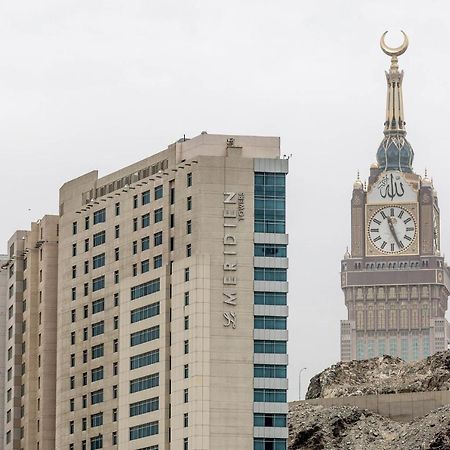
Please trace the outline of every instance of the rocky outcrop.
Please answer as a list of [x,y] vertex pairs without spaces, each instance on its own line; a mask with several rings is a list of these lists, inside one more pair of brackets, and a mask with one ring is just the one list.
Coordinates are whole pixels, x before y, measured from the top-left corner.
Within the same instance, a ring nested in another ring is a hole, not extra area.
[[434,450],[450,450],[450,405],[438,409],[421,418],[407,424],[401,424],[371,412],[354,407],[345,406],[335,407],[327,407],[299,402],[295,402],[290,404],[289,417],[289,450]]
[[450,351],[441,352],[415,363],[407,363],[399,358],[387,356],[360,361],[342,362],[335,364],[312,378],[306,395],[306,399],[383,394],[445,390],[450,390]]

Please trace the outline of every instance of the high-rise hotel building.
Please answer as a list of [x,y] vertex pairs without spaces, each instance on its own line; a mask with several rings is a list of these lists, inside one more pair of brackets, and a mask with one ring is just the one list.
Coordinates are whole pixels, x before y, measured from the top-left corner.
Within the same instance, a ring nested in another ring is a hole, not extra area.
[[95,170],[67,183],[60,190],[60,243],[59,248],[56,446],[58,450],[104,449],[155,450],[285,450],[287,446],[287,243],[285,220],[285,181],[289,161],[280,157],[280,139],[269,137],[227,136],[203,134],[190,140],[182,139],[161,152],[102,178]]
[[8,259],[7,255],[0,255],[0,443],[3,443],[4,435],[4,420],[5,386],[5,359],[4,357],[6,349],[6,332],[7,288],[8,274],[7,265]]
[[6,273],[6,294],[5,305],[6,317],[2,314],[6,332],[4,358],[5,376],[4,389],[5,395],[3,405],[4,412],[1,416],[4,426],[4,437],[2,449],[9,450],[34,449],[39,450],[53,450],[55,439],[56,383],[56,358],[57,314],[56,301],[57,289],[58,217],[47,215],[37,222],[32,223],[30,231],[17,231],[8,242],[8,259],[2,263],[2,274]]

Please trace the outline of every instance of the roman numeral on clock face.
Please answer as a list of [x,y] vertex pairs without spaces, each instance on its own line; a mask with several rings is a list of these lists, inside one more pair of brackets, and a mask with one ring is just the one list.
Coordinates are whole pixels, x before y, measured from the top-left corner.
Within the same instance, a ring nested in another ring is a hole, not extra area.
[[376,242],[381,239],[381,236],[377,236],[374,240],[373,238],[373,242]]
[[405,239],[409,240],[407,241],[412,241],[412,238],[407,235],[405,235],[404,238]]
[[395,215],[395,211],[394,208],[391,208],[390,211],[390,216],[394,216]]
[[379,232],[379,228],[372,228],[371,227],[370,232],[375,232],[373,233]]
[[406,224],[411,221],[411,219],[409,216],[408,218],[404,220],[405,225]]
[[395,244],[391,243],[390,247],[392,252],[395,250]]
[[398,216],[398,218],[400,218],[401,219],[404,214],[404,210],[401,210]]
[[383,212],[385,211],[381,211],[380,213],[384,220],[385,219],[387,218],[387,217],[385,213]]
[[381,249],[384,249],[387,244],[386,240],[385,242],[384,240],[381,246]]
[[373,219],[373,223],[374,222],[379,225],[381,224],[381,221],[377,220],[378,219]]

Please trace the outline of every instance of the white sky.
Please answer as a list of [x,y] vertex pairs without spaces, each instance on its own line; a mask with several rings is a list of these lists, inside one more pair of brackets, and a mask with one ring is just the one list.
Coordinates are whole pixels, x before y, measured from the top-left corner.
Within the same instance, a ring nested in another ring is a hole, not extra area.
[[58,188],[66,181],[96,168],[103,175],[165,148],[184,134],[189,138],[201,132],[281,136],[283,153],[292,154],[288,193],[290,248],[290,400],[298,397],[298,369],[308,367],[303,376],[303,393],[311,376],[339,359],[339,320],[347,316],[339,282],[340,260],[350,239],[350,195],[357,168],[365,178],[382,136],[386,90],[384,72],[390,61],[379,49],[379,38],[384,30],[393,30],[387,42],[396,46],[402,41],[398,29],[408,32],[411,47],[400,59],[400,67],[405,70],[404,91],[408,137],[416,152],[415,169],[420,174],[427,166],[438,190],[442,214],[443,248],[446,253],[450,244],[446,234],[450,220],[450,186],[447,130],[450,104],[449,43],[450,5],[447,0],[377,0],[317,1],[211,0],[108,0],[25,0],[0,2],[0,164],[2,193],[0,200],[0,251],[6,251],[5,242],[16,229],[29,227],[30,222],[47,213],[57,213]]

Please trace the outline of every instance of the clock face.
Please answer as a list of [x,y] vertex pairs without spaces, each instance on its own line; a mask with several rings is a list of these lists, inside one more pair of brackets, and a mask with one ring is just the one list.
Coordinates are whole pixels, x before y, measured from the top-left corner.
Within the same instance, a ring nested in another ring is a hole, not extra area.
[[417,230],[416,223],[413,215],[405,208],[395,205],[382,207],[375,211],[369,221],[368,230],[368,236],[372,244],[380,251],[387,254],[398,253],[403,252],[409,248],[416,238]]

